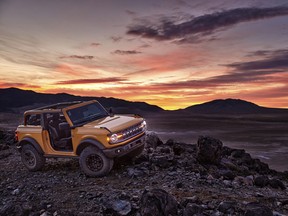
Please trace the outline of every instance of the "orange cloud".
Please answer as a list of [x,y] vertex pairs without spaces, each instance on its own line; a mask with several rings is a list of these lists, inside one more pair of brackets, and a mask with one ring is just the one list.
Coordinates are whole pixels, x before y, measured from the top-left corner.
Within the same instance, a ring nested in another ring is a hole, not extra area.
[[79,75],[79,71],[74,70],[72,67],[67,64],[65,64],[61,63],[63,64],[58,64],[55,69],[55,71],[65,74],[70,75],[77,75],[77,76]]
[[[150,74],[154,75],[158,73],[158,74],[166,72],[171,72],[184,69],[196,67],[201,64],[205,63],[204,57],[202,56],[200,51],[194,52],[189,49],[185,50],[186,49],[179,49],[172,52],[160,54],[144,55],[137,57],[128,60],[127,63],[140,69],[132,73],[128,73],[125,75],[129,76]],[[206,54],[205,58],[208,56]],[[182,74],[178,74],[179,76]]]
[[92,75],[96,75],[99,73],[94,71],[100,67],[95,66],[84,65],[65,63],[59,63],[54,69],[54,71],[64,75],[79,77],[83,77],[84,76],[94,74]]
[[41,89],[41,87],[37,85],[34,85],[22,83],[0,83],[0,88],[10,88],[12,87],[24,89]]
[[86,84],[91,83],[89,84],[94,83],[115,83],[127,80],[123,78],[114,77],[110,77],[112,78],[107,78],[91,79],[83,79],[69,80],[61,81],[54,83],[57,84],[63,84],[67,85],[72,84]]

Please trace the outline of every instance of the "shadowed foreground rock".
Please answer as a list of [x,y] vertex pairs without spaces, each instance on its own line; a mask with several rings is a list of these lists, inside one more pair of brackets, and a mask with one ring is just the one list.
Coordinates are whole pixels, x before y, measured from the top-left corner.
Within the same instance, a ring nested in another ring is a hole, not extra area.
[[3,143],[1,144],[7,145],[11,145],[15,143],[15,139],[14,138],[15,136],[14,131],[10,130],[0,130],[0,144]]
[[155,215],[162,216],[174,216],[178,215],[177,212],[177,202],[174,197],[165,191],[161,189],[153,189],[150,191],[144,191],[143,196],[142,194],[141,200],[140,215],[143,216],[151,216]]
[[154,149],[158,147],[156,146],[162,145],[163,143],[156,134],[157,133],[151,132],[149,133],[147,133],[146,138],[146,148],[150,148],[150,147]]
[[249,203],[247,206],[246,213],[245,211],[245,216],[273,216],[273,213],[269,207],[268,209],[268,207],[258,203]]
[[197,146],[197,159],[200,163],[215,164],[219,164],[221,160],[222,152],[222,147],[223,145],[221,141],[220,140],[209,137],[206,137],[202,136],[198,139]]

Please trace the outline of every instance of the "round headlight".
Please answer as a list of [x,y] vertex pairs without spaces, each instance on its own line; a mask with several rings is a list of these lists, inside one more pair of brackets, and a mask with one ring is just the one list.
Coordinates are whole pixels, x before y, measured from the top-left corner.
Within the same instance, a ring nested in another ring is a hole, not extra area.
[[110,137],[110,142],[113,143],[117,142],[118,141],[118,137],[117,134],[112,134]]
[[145,120],[141,123],[141,127],[145,129],[147,125],[147,124]]

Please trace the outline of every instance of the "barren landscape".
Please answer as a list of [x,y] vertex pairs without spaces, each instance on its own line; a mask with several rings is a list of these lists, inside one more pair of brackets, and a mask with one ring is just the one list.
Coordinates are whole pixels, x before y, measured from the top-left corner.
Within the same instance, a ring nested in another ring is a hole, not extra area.
[[5,132],[1,134],[0,164],[0,215],[31,215],[35,216],[64,215],[95,215],[162,216],[217,215],[221,216],[226,215],[266,215],[270,216],[275,215],[279,216],[288,214],[287,172],[279,172],[269,169],[268,165],[257,159],[253,159],[250,155],[243,150],[234,149],[223,146],[220,140],[207,137],[198,138],[197,145],[180,143],[170,139],[164,144],[155,133],[148,133],[146,140],[146,147],[143,154],[131,161],[116,161],[112,172],[107,176],[99,178],[88,178],[80,171],[77,159],[48,159],[43,170],[36,172],[29,172],[22,164],[18,153],[13,142],[13,133]]
[[223,141],[224,144],[230,147],[244,149],[255,157],[269,164],[271,168],[281,171],[287,171],[288,169],[287,159],[288,155],[288,115],[280,114],[229,115],[195,115],[185,113],[181,115],[177,113],[169,113],[165,114],[156,114],[147,116],[149,128],[148,129],[157,133],[164,141],[170,138],[187,143],[195,143],[200,135],[207,135],[215,137]]

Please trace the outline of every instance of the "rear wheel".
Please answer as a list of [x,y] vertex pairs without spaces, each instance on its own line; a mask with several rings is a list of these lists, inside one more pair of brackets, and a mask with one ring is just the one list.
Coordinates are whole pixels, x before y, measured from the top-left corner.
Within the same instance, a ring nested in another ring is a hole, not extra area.
[[39,154],[37,150],[31,145],[29,144],[25,144],[22,148],[21,155],[21,159],[26,168],[31,171],[35,171],[39,170],[44,167],[45,162],[45,158],[43,155]]
[[88,146],[81,152],[79,161],[82,171],[88,176],[95,177],[99,177],[104,176],[109,173],[113,166],[114,161],[111,159],[105,156],[102,151],[93,146]]

